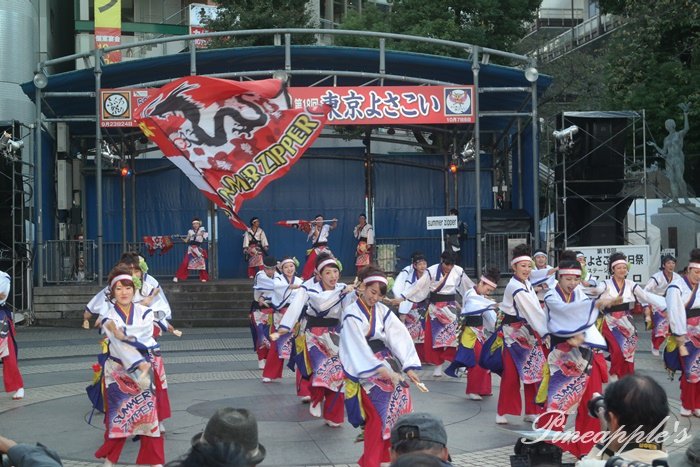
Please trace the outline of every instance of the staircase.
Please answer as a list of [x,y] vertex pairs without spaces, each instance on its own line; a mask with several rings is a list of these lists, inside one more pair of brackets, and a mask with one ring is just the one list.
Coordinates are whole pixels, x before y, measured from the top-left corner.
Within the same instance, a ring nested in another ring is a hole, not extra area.
[[[225,280],[203,283],[192,280],[178,283],[163,280],[161,286],[171,306],[173,313],[173,324],[177,327],[195,327],[208,326],[239,327],[248,325],[248,313],[252,299],[252,281],[247,279]],[[84,308],[92,297],[103,288],[93,284],[87,285],[38,287],[34,289],[34,313],[37,326],[47,326],[78,327],[82,324]]]

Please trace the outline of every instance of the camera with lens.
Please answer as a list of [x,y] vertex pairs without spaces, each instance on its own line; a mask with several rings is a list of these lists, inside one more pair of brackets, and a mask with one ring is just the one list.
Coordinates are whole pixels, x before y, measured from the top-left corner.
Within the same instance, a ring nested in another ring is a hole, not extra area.
[[597,394],[589,400],[587,406],[589,413],[591,417],[597,418],[607,410],[604,398],[601,394]]
[[624,459],[619,456],[614,456],[607,460],[604,467],[645,467],[660,466],[664,466],[668,467],[668,463],[666,459],[658,459],[654,460],[652,464],[645,463],[640,461],[636,461]]

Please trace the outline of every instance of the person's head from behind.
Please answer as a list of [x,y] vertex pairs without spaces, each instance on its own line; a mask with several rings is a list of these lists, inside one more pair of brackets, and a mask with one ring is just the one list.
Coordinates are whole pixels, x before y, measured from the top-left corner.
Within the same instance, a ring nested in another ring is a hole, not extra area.
[[[264,460],[266,453],[264,446],[258,442],[258,431],[257,422],[253,414],[245,409],[237,409],[226,407],[217,410],[208,421],[204,431],[194,436],[191,441],[193,451],[205,452],[209,453],[216,452],[216,449],[206,449],[199,445],[215,446],[219,444],[237,444],[242,447],[246,455],[248,465],[257,465]],[[220,465],[204,463],[199,465]]]
[[627,436],[635,432],[643,434],[645,441],[652,440],[663,430],[670,411],[666,394],[664,390],[655,380],[648,376],[631,374],[609,385],[605,390],[604,399],[606,410],[605,415],[609,431],[624,430]]
[[410,413],[400,417],[392,429],[390,439],[391,445],[390,454],[392,462],[404,455],[411,453],[421,453],[435,456],[443,460],[448,460],[449,454],[446,446],[447,436],[442,421],[427,413]]
[[409,453],[399,457],[390,464],[390,467],[442,467],[446,465],[444,460],[434,455],[422,453]]
[[194,444],[188,453],[181,459],[168,463],[165,467],[199,467],[203,466],[214,467],[250,467],[256,465],[250,462],[248,453],[244,447],[238,443],[222,442],[215,442],[214,444],[202,443],[198,443]]

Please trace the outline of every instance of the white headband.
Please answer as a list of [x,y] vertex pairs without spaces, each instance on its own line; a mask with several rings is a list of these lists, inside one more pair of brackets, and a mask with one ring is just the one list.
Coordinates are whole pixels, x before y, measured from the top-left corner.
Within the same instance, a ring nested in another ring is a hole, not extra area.
[[533,257],[542,256],[548,257],[546,256],[548,255],[544,252],[539,251],[535,253],[534,253]]
[[133,284],[133,278],[131,275],[125,274],[120,274],[122,275],[118,275],[111,281],[110,285],[110,289],[114,288],[114,287],[116,283],[121,281],[122,280],[127,280],[132,282]]
[[627,265],[627,260],[625,259],[621,259],[614,261],[611,265],[611,270],[616,266],[620,264],[624,264]]
[[573,268],[571,269],[559,269],[558,273],[560,276],[565,275],[570,275],[581,276],[582,272],[580,269]]
[[480,278],[480,281],[495,288],[497,288],[497,284],[482,275]]
[[582,253],[580,253],[576,255],[577,260],[579,258],[585,258],[585,255]]
[[330,258],[321,262],[318,266],[316,270],[320,273],[324,267],[331,265],[332,265],[339,269],[335,258]]
[[532,258],[530,256],[524,255],[525,256],[520,256],[513,259],[511,263],[512,266],[520,262],[527,261],[532,262]]
[[373,275],[369,276],[363,280],[363,284],[367,284],[371,282],[380,282],[386,285],[388,282],[387,278],[382,276],[376,275]]
[[688,268],[695,268],[700,269],[700,263],[692,262],[691,261],[688,265]]
[[288,258],[283,260],[279,263],[279,267],[281,268],[284,265],[288,263],[293,263],[295,262],[291,259]]

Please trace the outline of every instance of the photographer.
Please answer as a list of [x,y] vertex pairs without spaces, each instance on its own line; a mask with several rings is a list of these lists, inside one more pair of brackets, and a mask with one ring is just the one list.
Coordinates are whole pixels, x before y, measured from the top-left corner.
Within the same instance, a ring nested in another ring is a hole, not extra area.
[[0,435],[0,453],[3,454],[2,465],[7,465],[17,467],[54,467],[63,465],[58,455],[52,451],[40,444],[35,445],[19,444],[14,441]]
[[603,465],[599,462],[617,455],[625,460],[642,462],[650,464],[657,459],[665,459],[668,455],[663,449],[662,443],[666,434],[664,430],[669,414],[669,407],[667,397],[662,387],[651,377],[634,374],[625,377],[607,387],[604,396],[594,397],[589,403],[589,411],[602,418],[601,422],[607,426],[607,434],[582,461],[579,466]]

